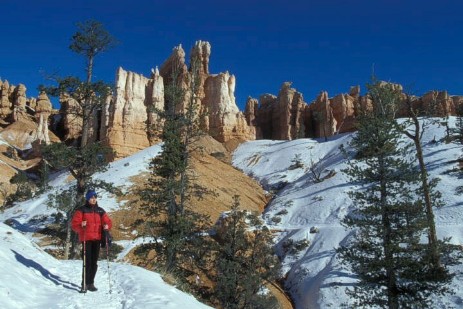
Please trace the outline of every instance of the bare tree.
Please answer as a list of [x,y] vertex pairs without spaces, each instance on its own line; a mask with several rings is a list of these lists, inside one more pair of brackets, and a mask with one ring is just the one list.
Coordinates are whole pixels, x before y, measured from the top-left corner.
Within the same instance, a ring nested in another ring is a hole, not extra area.
[[[440,255],[435,223],[435,218],[433,208],[440,205],[440,196],[439,192],[432,192],[437,181],[429,179],[427,168],[424,159],[423,150],[421,141],[426,128],[431,122],[426,120],[421,124],[419,117],[419,111],[413,107],[411,96],[407,96],[406,105],[409,118],[409,126],[403,126],[401,131],[409,138],[413,141],[416,151],[416,157],[419,163],[421,184],[423,197],[424,198],[427,223],[429,227],[428,234],[428,240],[430,251],[431,264],[437,269],[441,269]],[[433,100],[431,110],[437,105],[437,97],[433,95]]]

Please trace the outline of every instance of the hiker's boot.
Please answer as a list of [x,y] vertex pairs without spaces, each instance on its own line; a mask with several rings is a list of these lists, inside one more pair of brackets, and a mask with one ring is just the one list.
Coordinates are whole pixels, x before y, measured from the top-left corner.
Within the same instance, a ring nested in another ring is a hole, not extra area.
[[91,292],[97,291],[97,288],[93,285],[95,284],[90,284],[88,285],[87,286],[87,290],[89,291],[93,291]]

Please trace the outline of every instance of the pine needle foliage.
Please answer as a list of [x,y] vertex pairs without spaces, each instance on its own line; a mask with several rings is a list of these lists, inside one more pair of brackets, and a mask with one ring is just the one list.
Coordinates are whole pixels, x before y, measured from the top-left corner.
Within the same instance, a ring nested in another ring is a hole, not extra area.
[[266,283],[273,282],[278,277],[280,269],[280,263],[273,250],[273,241],[271,233],[259,217],[254,214],[240,210],[239,196],[234,196],[234,201],[230,211],[223,221],[223,227],[218,230],[216,237],[218,242],[216,260],[216,286],[214,295],[218,300],[222,308],[232,309],[247,308],[279,308],[276,299],[272,296],[263,292]]
[[436,279],[428,267],[428,246],[420,241],[426,236],[428,227],[422,199],[416,192],[420,190],[420,177],[410,145],[401,139],[401,129],[394,117],[400,100],[399,93],[392,84],[385,84],[374,80],[368,87],[371,106],[363,110],[358,118],[358,131],[350,144],[356,152],[355,160],[350,160],[348,168],[344,171],[359,188],[349,193],[355,207],[342,223],[347,227],[354,230],[354,236],[350,242],[337,249],[341,259],[351,266],[352,271],[358,276],[358,283],[346,292],[352,297],[352,304],[359,308],[427,308],[431,306],[431,296],[447,293],[449,289],[446,285],[452,277]]
[[105,29],[102,24],[96,21],[87,21],[78,25],[78,30],[72,37],[70,49],[75,52],[84,56],[87,61],[85,68],[87,75],[85,82],[76,76],[60,77],[51,77],[58,86],[39,86],[40,90],[45,92],[52,96],[59,97],[61,104],[68,104],[71,99],[74,103],[65,108],[66,116],[72,117],[76,123],[81,124],[81,135],[75,140],[68,140],[63,143],[55,143],[48,145],[42,145],[42,152],[44,160],[52,169],[57,170],[67,169],[76,180],[76,185],[64,192],[51,195],[50,206],[59,205],[58,201],[67,201],[63,209],[66,213],[66,245],[64,257],[68,259],[70,247],[76,248],[75,240],[71,243],[71,230],[70,221],[76,208],[84,202],[83,195],[88,188],[101,188],[115,193],[119,192],[108,182],[94,182],[91,178],[95,173],[106,170],[109,164],[108,159],[113,156],[112,149],[98,142],[90,142],[91,124],[97,122],[98,114],[111,92],[111,86],[103,81],[92,82],[93,69],[95,56],[114,46],[115,40]]
[[155,237],[158,256],[163,265],[164,271],[175,275],[179,278],[185,278],[193,273],[193,268],[200,266],[207,254],[204,249],[206,240],[203,233],[210,228],[209,217],[195,212],[190,203],[193,198],[200,198],[206,190],[195,185],[190,170],[190,148],[193,140],[199,133],[199,129],[197,113],[198,107],[196,97],[199,88],[199,78],[197,68],[198,63],[193,61],[191,67],[191,75],[187,89],[182,86],[181,66],[174,67],[170,81],[165,90],[165,107],[163,111],[156,111],[163,123],[162,138],[163,142],[161,154],[153,159],[150,164],[151,173],[145,188],[139,191],[140,197],[143,203],[143,208],[148,217],[146,224],[150,226],[151,236]]

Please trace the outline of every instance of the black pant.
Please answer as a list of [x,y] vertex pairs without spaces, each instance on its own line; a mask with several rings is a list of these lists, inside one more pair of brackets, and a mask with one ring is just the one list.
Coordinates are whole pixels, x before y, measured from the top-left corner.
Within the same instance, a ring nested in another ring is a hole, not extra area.
[[[91,285],[89,284],[94,284],[94,280],[97,270],[98,266],[97,264],[99,255],[100,247],[100,240],[94,240],[90,241],[86,241],[85,243],[82,243],[82,259],[84,255],[84,249],[86,258],[85,263],[85,280],[86,286]],[[84,272],[82,272],[82,283],[84,279]]]

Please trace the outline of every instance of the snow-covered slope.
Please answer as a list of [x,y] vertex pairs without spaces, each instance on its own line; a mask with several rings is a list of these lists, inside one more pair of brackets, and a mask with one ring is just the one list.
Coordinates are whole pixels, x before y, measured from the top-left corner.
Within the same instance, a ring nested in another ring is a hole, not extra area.
[[[56,308],[105,308],[109,309],[124,308],[209,308],[192,297],[163,282],[159,274],[137,267],[125,264],[100,260],[95,285],[100,289],[95,293],[79,294],[81,276],[82,260],[65,261],[56,259],[37,246],[32,235],[33,231],[44,226],[53,217],[49,215],[57,210],[46,208],[47,197],[50,192],[64,189],[69,185],[66,180],[69,176],[64,173],[55,176],[51,183],[52,189],[48,192],[6,210],[0,214],[0,222],[7,220],[12,227],[0,223],[0,261],[1,269],[0,292],[0,308],[10,309],[25,308],[29,309]],[[147,170],[149,160],[160,152],[160,145],[156,145],[127,158],[112,163],[108,171],[94,177],[113,182],[123,190],[130,184],[130,177]],[[114,197],[100,193],[99,204],[108,211],[114,210],[121,206]],[[118,260],[134,246],[142,241],[138,240],[117,242],[125,248],[119,256]],[[35,220],[41,218],[49,218],[46,220]]]
[[[345,288],[351,286],[355,279],[336,257],[335,248],[348,239],[350,232],[340,225],[340,221],[353,205],[346,192],[356,189],[341,171],[346,167],[344,158],[339,149],[342,144],[346,148],[353,134],[343,134],[335,137],[326,142],[322,140],[304,139],[289,141],[252,141],[241,145],[234,153],[233,165],[255,178],[266,188],[275,192],[276,196],[266,209],[264,217],[273,230],[280,231],[277,238],[279,252],[284,258],[284,271],[288,278],[286,285],[295,301],[297,308],[339,308],[346,299]],[[438,188],[442,192],[445,206],[435,211],[439,238],[452,237],[451,243],[463,244],[463,207],[462,196],[455,194],[456,187],[463,184],[456,173],[451,170],[457,167],[455,160],[463,155],[461,145],[454,143],[446,144],[438,141],[446,134],[444,128],[434,125],[425,131],[423,139],[425,158],[431,176],[441,179]],[[447,308],[449,302],[458,308],[463,308],[463,276],[459,274],[463,267],[457,267],[453,270],[458,273],[453,283],[456,293],[453,297],[436,300],[436,308]],[[289,238],[295,242],[307,240],[310,245],[293,254],[284,254]],[[323,171],[319,177],[328,177],[323,182],[316,182],[311,171],[321,166]],[[294,161],[299,161],[301,168],[295,168]],[[310,233],[311,229],[318,230],[318,233]],[[431,142],[436,137],[437,143]]]
[[0,308],[10,309],[75,308],[105,308],[109,309],[122,308],[209,308],[190,296],[163,282],[159,274],[134,266],[104,261],[99,262],[99,270],[96,277],[95,285],[100,289],[96,292],[79,293],[82,262],[77,260],[64,261],[55,259],[32,242],[18,231],[0,222],[0,262],[1,268],[0,293]]
[[[322,140],[302,139],[291,141],[272,141],[264,140],[249,142],[241,145],[234,154],[233,164],[262,183],[264,187],[276,194],[263,215],[270,227],[277,232],[277,248],[283,257],[284,271],[287,276],[287,285],[298,309],[337,308],[346,301],[345,289],[354,283],[355,279],[336,257],[334,249],[351,235],[340,225],[340,221],[350,210],[353,204],[346,193],[355,189],[341,171],[345,166],[345,160],[339,149],[340,145],[347,146],[353,134],[345,134],[331,138],[327,143]],[[0,285],[0,308],[201,308],[205,307],[193,298],[162,282],[158,274],[128,265],[110,262],[110,278],[107,271],[107,261],[100,261],[96,282],[99,292],[84,295],[77,293],[80,282],[81,261],[64,261],[56,260],[34,244],[32,232],[46,223],[36,218],[50,217],[50,213],[55,211],[46,207],[47,193],[18,204],[0,214],[1,223],[8,219],[13,228],[0,223],[0,262],[2,273]],[[462,196],[455,193],[455,188],[463,184],[457,174],[451,171],[457,167],[455,160],[463,154],[461,145],[454,143],[446,144],[439,141],[445,134],[445,128],[434,126],[427,130],[424,139],[425,157],[431,176],[440,178],[439,189],[443,195],[445,206],[435,212],[439,238],[451,236],[454,244],[463,244],[463,205]],[[111,181],[123,189],[130,185],[130,177],[147,170],[150,159],[161,151],[158,144],[131,156],[113,163],[108,171],[95,177]],[[436,308],[447,308],[450,304],[457,308],[463,308],[463,267],[459,266],[451,270],[458,272],[452,285],[456,292],[454,296],[436,300]],[[111,196],[100,193],[99,202],[108,212],[123,207]],[[66,189],[68,174],[57,175],[52,182],[52,191]],[[118,242],[124,249],[117,260],[142,240]],[[309,245],[289,253],[288,242],[308,241]],[[320,167],[322,182],[315,182],[310,169]],[[311,229],[319,231],[311,234]],[[432,142],[435,137],[438,143]]]

